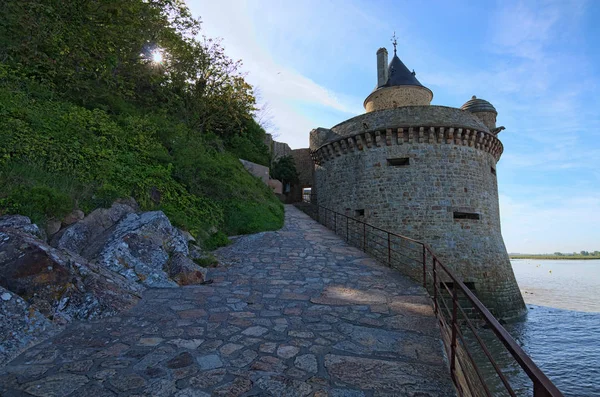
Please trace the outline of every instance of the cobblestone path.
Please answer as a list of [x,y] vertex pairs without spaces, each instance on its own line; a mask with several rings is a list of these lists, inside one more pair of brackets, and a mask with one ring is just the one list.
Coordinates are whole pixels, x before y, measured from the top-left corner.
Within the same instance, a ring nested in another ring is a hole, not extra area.
[[338,237],[292,206],[286,206],[286,220],[284,229],[239,238],[230,246],[220,250],[217,255],[224,266],[210,272],[215,283],[204,286],[148,290],[140,304],[130,311],[119,316],[97,321],[72,324],[61,334],[30,349],[0,370],[0,395],[5,396],[180,396],[347,396],[454,396],[454,391],[442,358],[438,330],[425,294],[419,286],[376,262],[360,251],[347,245]]

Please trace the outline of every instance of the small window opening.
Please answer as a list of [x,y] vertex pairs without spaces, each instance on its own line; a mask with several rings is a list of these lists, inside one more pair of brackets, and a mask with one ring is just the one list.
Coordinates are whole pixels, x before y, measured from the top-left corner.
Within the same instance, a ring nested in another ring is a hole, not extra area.
[[355,217],[364,216],[365,214],[365,210],[363,209],[358,209],[354,211]]
[[496,175],[496,169],[492,167],[491,168],[491,173],[494,175]]
[[454,219],[468,219],[479,220],[480,218],[480,214],[476,213],[456,212],[453,213]]
[[410,159],[407,157],[403,157],[405,158],[401,158],[387,159],[387,162],[388,166],[408,166],[410,162]]

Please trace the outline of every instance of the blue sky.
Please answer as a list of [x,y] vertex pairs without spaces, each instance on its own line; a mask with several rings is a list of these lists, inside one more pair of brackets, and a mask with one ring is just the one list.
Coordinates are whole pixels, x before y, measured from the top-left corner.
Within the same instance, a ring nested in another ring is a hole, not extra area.
[[261,104],[266,106],[276,138],[295,148],[307,147],[309,130],[318,127],[329,127],[363,112],[362,102],[376,84],[376,50],[383,45],[392,51],[390,39],[395,30],[398,40],[398,55],[409,68],[417,71],[417,79],[435,93],[432,104],[459,107],[474,95],[490,101],[498,111],[498,124],[507,127],[500,135],[505,151],[498,165],[502,231],[509,252],[568,252],[600,249],[600,94],[600,1],[361,1],[187,0],[192,12],[203,20],[203,33],[210,37],[220,37],[230,57],[242,60],[248,81],[258,89]]

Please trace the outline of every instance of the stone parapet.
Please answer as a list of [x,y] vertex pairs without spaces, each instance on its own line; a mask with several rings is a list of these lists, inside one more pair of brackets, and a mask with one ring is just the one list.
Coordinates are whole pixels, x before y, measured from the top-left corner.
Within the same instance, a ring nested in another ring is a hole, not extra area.
[[355,151],[360,151],[375,147],[421,143],[455,145],[472,147],[490,154],[498,161],[503,151],[503,146],[500,140],[491,133],[476,129],[433,126],[389,128],[373,131],[359,132],[350,136],[338,138],[311,150],[311,155],[316,164],[320,164],[339,156]]

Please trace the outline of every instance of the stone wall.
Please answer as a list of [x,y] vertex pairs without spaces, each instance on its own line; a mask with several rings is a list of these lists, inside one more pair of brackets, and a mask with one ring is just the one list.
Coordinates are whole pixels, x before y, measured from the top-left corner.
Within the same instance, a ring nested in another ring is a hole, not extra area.
[[275,141],[273,141],[272,152],[272,160],[275,160],[282,157],[288,156],[292,154],[292,150],[288,144],[286,143],[279,142]]
[[299,185],[302,187],[311,187],[313,184],[314,164],[310,154],[310,150],[307,148],[302,149],[298,149],[292,150],[291,154],[294,160],[295,165],[299,175]]
[[426,88],[418,86],[394,86],[392,87],[379,88],[369,95],[364,102],[364,105],[366,112],[370,112],[379,110],[390,109],[406,106],[429,106],[433,96],[432,92]]
[[347,137],[366,132],[372,132],[389,129],[395,129],[403,127],[407,130],[411,127],[438,127],[471,129],[488,133],[491,132],[483,122],[472,113],[455,108],[440,106],[407,106],[407,107],[370,112],[350,119],[338,124],[330,129],[320,128],[311,131],[310,138],[310,149],[314,151],[326,144]]
[[269,178],[270,180],[269,172],[269,168],[265,166],[254,163],[246,160],[240,159],[240,161],[243,165],[247,171],[248,171],[253,175],[259,178],[267,185],[269,185]]
[[[525,307],[512,270],[500,230],[498,191],[495,172],[496,162],[502,152],[501,142],[487,132],[487,128],[473,116],[458,109],[434,107],[433,112],[417,112],[427,117],[412,122],[435,123],[454,127],[402,127],[375,133],[363,133],[362,121],[381,128],[391,120],[399,121],[416,108],[396,109],[397,115],[375,112],[354,118],[331,129],[338,136],[355,136],[317,148],[311,146],[318,163],[315,167],[315,184],[313,188],[317,193],[318,204],[363,220],[374,225],[427,243],[444,263],[466,282],[473,283],[476,294],[493,313],[502,318],[510,318],[523,315]],[[418,280],[421,276],[421,269],[408,266],[403,271]],[[479,219],[455,219],[455,213],[478,214]],[[437,111],[453,117],[445,119],[432,117]],[[388,160],[402,165],[392,165]],[[475,125],[478,130],[470,130]]]

